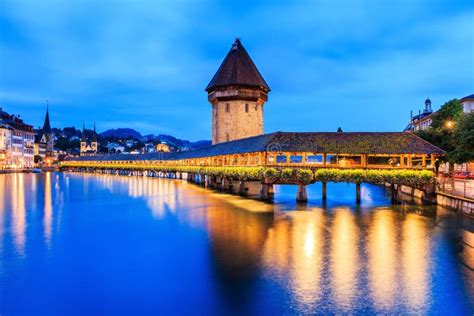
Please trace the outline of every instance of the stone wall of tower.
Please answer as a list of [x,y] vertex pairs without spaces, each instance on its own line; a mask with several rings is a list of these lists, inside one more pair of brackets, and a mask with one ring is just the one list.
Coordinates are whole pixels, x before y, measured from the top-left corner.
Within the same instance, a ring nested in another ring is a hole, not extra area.
[[264,102],[260,99],[257,101],[235,100],[215,100],[212,105],[212,143],[215,144],[263,134],[263,108]]

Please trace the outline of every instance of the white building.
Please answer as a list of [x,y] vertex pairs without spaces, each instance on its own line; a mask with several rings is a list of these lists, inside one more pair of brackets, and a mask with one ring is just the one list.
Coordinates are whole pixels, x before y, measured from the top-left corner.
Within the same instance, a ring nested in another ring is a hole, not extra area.
[[472,94],[470,95],[465,97],[459,100],[463,106],[463,110],[465,114],[470,113],[474,111],[474,94]]
[[11,130],[11,138],[10,149],[6,148],[4,153],[5,157],[9,157],[5,164],[4,168],[14,168],[18,169],[31,168],[34,166],[34,144],[35,136],[33,126],[24,123],[24,121],[18,116],[11,115],[4,111],[0,107],[0,123],[4,126],[8,126]]
[[410,122],[404,131],[414,131],[423,130],[429,127],[432,123],[433,111],[431,105],[431,101],[428,97],[425,101],[425,107],[422,113],[420,110],[419,114],[414,116],[412,114],[411,117]]
[[7,125],[2,123],[1,125],[0,123],[0,170],[3,169],[8,169],[11,165],[11,153],[12,137],[12,133],[13,129]]

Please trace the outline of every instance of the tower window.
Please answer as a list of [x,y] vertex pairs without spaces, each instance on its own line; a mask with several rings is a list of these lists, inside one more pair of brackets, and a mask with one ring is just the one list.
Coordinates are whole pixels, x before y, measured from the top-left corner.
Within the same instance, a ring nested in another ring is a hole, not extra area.
[[229,135],[230,134],[226,133],[226,142],[230,141],[229,140]]
[[230,112],[230,104],[228,103],[226,103],[225,111],[228,112]]
[[245,104],[245,112],[248,113],[249,111],[249,104]]

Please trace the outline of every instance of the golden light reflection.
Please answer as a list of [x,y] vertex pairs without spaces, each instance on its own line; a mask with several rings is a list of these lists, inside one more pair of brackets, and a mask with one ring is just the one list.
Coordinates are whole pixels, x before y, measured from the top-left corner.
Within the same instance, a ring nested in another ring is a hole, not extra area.
[[289,269],[290,256],[289,252],[291,240],[290,235],[290,222],[286,220],[279,220],[275,223],[274,227],[269,229],[269,235],[266,242],[264,252],[264,261],[265,265],[270,269],[276,270],[276,273],[281,275],[286,274],[288,267]]
[[382,309],[389,309],[394,306],[396,297],[397,285],[397,242],[396,214],[389,210],[377,210],[373,215],[368,237],[369,280],[370,280],[372,298],[376,306]]
[[357,245],[358,241],[358,231],[354,216],[350,209],[342,208],[335,209],[334,221],[332,227],[331,246],[330,257],[332,269],[331,286],[334,297],[334,301],[344,310],[350,310],[357,290],[357,275],[360,263]]
[[[0,220],[3,220],[3,215],[5,211],[6,207],[5,206],[7,202],[7,193],[6,176],[4,175],[0,175]],[[1,225],[0,228],[1,231],[3,229],[3,225]]]
[[403,275],[403,282],[406,301],[410,308],[419,312],[422,312],[426,306],[427,297],[429,289],[429,279],[428,277],[430,268],[428,263],[429,259],[429,237],[427,233],[427,226],[423,217],[415,214],[408,214],[405,219],[402,225],[402,234],[401,255]]
[[211,245],[214,256],[212,257],[216,260],[219,274],[223,279],[240,279],[239,281],[252,279],[257,272],[260,265],[262,249],[267,238],[269,229],[273,224],[273,216],[266,214],[251,213],[243,210],[223,210],[218,204],[207,208],[205,213],[207,218],[207,223],[211,241]]
[[306,213],[296,213],[292,214],[293,230],[293,236],[291,245],[292,253],[291,251],[292,265],[291,274],[292,278],[291,287],[294,294],[302,310],[309,310],[320,300],[322,295],[321,286],[321,278],[323,267],[324,226],[325,218],[322,210],[312,211],[310,214]]
[[[0,255],[3,251],[3,246],[4,224],[4,219],[6,207],[7,199],[6,194],[6,176],[4,175],[0,175]],[[2,266],[2,261],[0,259],[0,270]]]
[[12,179],[13,183],[11,188],[12,192],[11,196],[12,200],[12,216],[13,226],[14,242],[17,252],[24,255],[24,250],[26,238],[25,233],[26,217],[25,206],[25,190],[24,179],[25,175],[22,173],[16,173],[12,175]]
[[52,226],[52,215],[53,211],[52,198],[52,173],[48,171],[45,175],[45,179],[44,200],[44,216],[43,220],[44,234],[45,242],[49,245],[51,240]]

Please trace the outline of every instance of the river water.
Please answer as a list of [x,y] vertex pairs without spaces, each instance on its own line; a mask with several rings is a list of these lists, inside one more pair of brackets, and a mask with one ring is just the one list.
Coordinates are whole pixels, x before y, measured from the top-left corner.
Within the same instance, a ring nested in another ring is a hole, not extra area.
[[320,199],[320,187],[316,184],[308,188],[309,203],[305,206],[295,204],[295,186],[277,186],[274,203],[270,204],[209,191],[184,181],[102,175],[48,173],[0,175],[0,315],[163,315],[186,314],[222,315],[357,314],[377,313],[392,314],[431,314],[472,315],[474,311],[474,222],[440,207],[411,204],[393,206],[382,187],[362,185],[362,205],[355,205],[355,187],[347,184],[328,184],[328,200],[324,205]]

